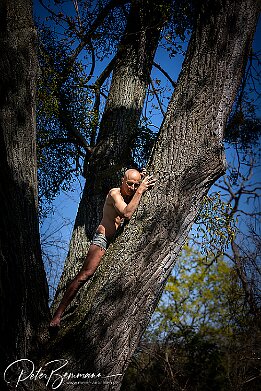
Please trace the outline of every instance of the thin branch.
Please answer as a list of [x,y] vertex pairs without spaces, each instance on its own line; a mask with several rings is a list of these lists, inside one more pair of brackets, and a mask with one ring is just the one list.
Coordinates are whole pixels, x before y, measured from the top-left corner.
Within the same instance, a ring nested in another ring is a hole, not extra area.
[[73,0],[74,7],[76,12],[77,18],[79,25],[79,26],[82,31],[82,24],[79,11],[78,2],[77,0]]
[[49,12],[52,16],[58,19],[62,19],[65,23],[66,21],[66,19],[62,18],[61,14],[57,14],[51,9],[46,5],[44,4],[43,0],[39,0],[39,2],[45,10]]
[[65,99],[65,97],[60,92],[59,94],[60,108],[58,112],[58,116],[61,123],[62,124],[64,125],[67,130],[69,134],[73,136],[85,150],[86,152],[91,153],[93,152],[91,148],[87,142],[85,138],[76,128],[73,124],[70,117],[70,114],[67,109],[67,105]]
[[98,119],[100,103],[100,95],[105,96],[103,97],[107,98],[103,92],[101,90],[102,85],[109,76],[112,71],[116,61],[117,55],[116,55],[110,62],[97,79],[95,83],[87,87],[90,88],[94,89],[95,93],[95,100],[93,108],[95,118],[93,119],[97,122],[93,124],[91,135],[90,145],[92,148],[95,144],[96,135],[98,126]]
[[39,143],[40,148],[50,147],[48,146],[53,145],[66,144],[70,143],[80,146],[78,145],[82,146],[82,145],[77,139],[68,137],[69,138],[59,138],[51,139],[44,143],[43,144]]
[[246,274],[243,267],[242,260],[240,254],[238,245],[236,244],[234,240],[232,240],[231,243],[232,250],[234,255],[234,262],[236,271],[239,278],[242,284],[245,293],[246,299],[249,305],[250,310],[253,314],[257,315],[259,312],[259,310],[256,304],[255,297],[254,299],[253,293],[249,285]]
[[156,98],[159,105],[160,110],[164,118],[165,114],[164,109],[163,110],[162,104],[160,100],[157,92],[154,86],[152,79],[150,77],[150,82],[152,89],[153,92]]
[[250,213],[252,212],[246,212],[245,210],[239,209],[235,212],[240,213],[247,216],[254,217],[261,216],[261,212],[256,212]]
[[158,64],[154,62],[153,61],[153,65],[162,72],[162,73],[170,82],[175,89],[177,85],[177,83],[173,81],[173,80],[167,72]]
[[78,140],[79,144],[80,145],[87,151],[90,153],[94,152],[93,151],[91,147],[89,146],[84,137],[74,126],[70,126],[69,131],[74,137]]
[[95,53],[91,40],[89,46],[91,53],[92,64],[88,77],[87,75],[86,82],[88,82],[90,80],[93,75],[95,68],[96,60],[95,56]]
[[129,1],[127,0],[111,0],[101,11],[93,23],[90,27],[88,33],[83,36],[81,41],[72,54],[68,59],[67,63],[62,73],[61,74],[61,80],[64,82],[69,74],[72,66],[74,62],[78,56],[85,46],[89,44],[91,41],[93,33],[95,32],[98,27],[102,24],[104,20],[112,9],[125,3]]
[[118,55],[115,55],[103,71],[97,79],[95,83],[91,86],[89,86],[90,88],[97,89],[97,88],[100,89],[100,88],[103,84],[105,81],[109,76],[113,69],[116,62],[117,56]]

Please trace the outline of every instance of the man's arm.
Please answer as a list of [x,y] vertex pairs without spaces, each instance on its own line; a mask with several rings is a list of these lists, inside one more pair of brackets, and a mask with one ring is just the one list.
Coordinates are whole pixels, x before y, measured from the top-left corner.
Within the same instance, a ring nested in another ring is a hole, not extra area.
[[155,183],[156,179],[155,178],[154,180],[152,176],[147,176],[141,183],[140,185],[134,194],[131,200],[128,204],[125,203],[122,197],[118,191],[114,190],[112,190],[110,194],[113,200],[114,208],[116,209],[120,216],[126,219],[130,219],[137,208],[141,199],[142,196],[148,189],[153,187]]

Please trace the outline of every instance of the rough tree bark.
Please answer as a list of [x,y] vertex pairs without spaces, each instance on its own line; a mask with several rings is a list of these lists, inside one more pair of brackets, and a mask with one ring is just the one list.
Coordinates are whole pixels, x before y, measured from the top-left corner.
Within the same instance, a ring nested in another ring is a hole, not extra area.
[[[101,384],[89,385],[87,389],[104,390],[119,390],[123,374],[155,307],[181,248],[193,223],[203,197],[213,182],[224,172],[225,164],[222,142],[223,130],[240,82],[251,44],[260,7],[255,0],[218,0],[205,2],[199,13],[176,89],[168,108],[148,169],[154,172],[158,178],[157,186],[145,196],[136,214],[123,232],[109,249],[91,283],[81,290],[78,308],[67,318],[59,335],[50,345],[45,358],[64,358],[70,360],[70,371],[100,373],[104,376],[116,376],[100,380]],[[64,384],[64,389],[69,390],[74,389],[74,385]]]
[[63,274],[54,300],[55,306],[59,301],[64,288],[80,268],[88,250],[89,242],[101,219],[104,201],[109,189],[119,182],[122,175],[122,169],[131,165],[132,159],[132,147],[138,131],[138,126],[150,77],[154,55],[159,42],[160,32],[169,12],[168,1],[161,2],[144,0],[140,1],[134,0],[132,4],[124,36],[120,44],[116,58],[109,95],[107,99],[104,114],[101,121],[99,134],[94,152],[89,162],[85,164],[86,168],[86,183],[79,206]]
[[3,372],[7,365],[16,359],[29,356],[32,351],[32,347],[39,348],[41,341],[44,337],[43,330],[49,317],[48,300],[48,290],[41,256],[37,210],[37,186],[35,120],[35,91],[38,66],[35,50],[36,34],[32,19],[32,6],[31,1],[17,0],[0,0],[0,159],[0,203],[1,207],[0,222],[0,266],[1,270],[0,291],[1,316],[0,343],[1,348],[0,357],[1,383],[0,387],[3,391],[7,385],[3,380]]

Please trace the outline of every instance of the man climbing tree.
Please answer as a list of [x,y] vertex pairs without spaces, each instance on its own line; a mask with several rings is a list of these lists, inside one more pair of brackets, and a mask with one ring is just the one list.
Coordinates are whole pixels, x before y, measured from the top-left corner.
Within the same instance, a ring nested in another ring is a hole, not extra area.
[[151,176],[147,176],[141,181],[142,175],[135,169],[130,169],[125,172],[120,188],[114,188],[110,190],[106,198],[103,210],[103,217],[95,233],[87,255],[82,268],[67,289],[50,323],[50,327],[54,329],[60,326],[61,317],[65,310],[73,299],[82,285],[93,275],[100,263],[102,257],[118,231],[120,225],[124,223],[124,219],[129,220],[138,207],[142,196],[148,189],[152,189],[156,180]]

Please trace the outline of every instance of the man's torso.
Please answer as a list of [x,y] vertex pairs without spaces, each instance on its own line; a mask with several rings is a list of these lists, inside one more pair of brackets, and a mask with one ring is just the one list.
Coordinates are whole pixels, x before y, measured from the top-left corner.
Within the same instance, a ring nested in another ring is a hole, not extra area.
[[114,188],[109,191],[109,192],[106,198],[103,209],[103,216],[101,221],[97,229],[97,232],[101,233],[107,237],[109,238],[113,236],[115,233],[120,224],[123,222],[123,218],[119,216],[119,215],[114,206],[114,201],[112,195],[111,197],[111,192],[116,192],[123,198],[120,192],[120,188]]

